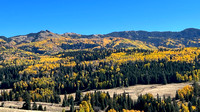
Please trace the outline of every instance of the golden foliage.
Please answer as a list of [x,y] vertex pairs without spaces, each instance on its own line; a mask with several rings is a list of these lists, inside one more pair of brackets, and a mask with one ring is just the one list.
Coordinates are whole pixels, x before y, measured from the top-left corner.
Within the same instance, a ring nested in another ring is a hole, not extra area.
[[178,110],[181,112],[189,112],[188,106],[183,103],[181,105],[182,109]]
[[123,52],[117,53],[113,53],[108,57],[105,59],[108,61],[112,60],[113,61],[119,63],[123,63],[129,61],[156,61],[160,60],[165,59],[169,61],[176,62],[180,61],[183,62],[193,63],[195,59],[200,53],[200,49],[198,48],[185,48],[181,50],[169,50],[163,51],[155,50],[151,53],[148,54],[144,53],[139,53],[135,52],[129,55]]
[[192,87],[188,85],[184,87],[183,88],[178,90],[178,94],[180,99],[182,99],[186,97],[186,95],[192,95],[193,93],[193,87]]
[[112,109],[108,110],[108,112],[116,112],[116,110],[115,109]]
[[135,110],[129,110],[123,109],[123,112],[143,112],[145,111]]
[[146,93],[148,94],[142,95],[142,97],[144,100],[153,99],[154,98],[152,94],[150,93]]
[[80,110],[79,112],[94,112],[94,111],[89,101],[82,101],[80,105],[79,104]]

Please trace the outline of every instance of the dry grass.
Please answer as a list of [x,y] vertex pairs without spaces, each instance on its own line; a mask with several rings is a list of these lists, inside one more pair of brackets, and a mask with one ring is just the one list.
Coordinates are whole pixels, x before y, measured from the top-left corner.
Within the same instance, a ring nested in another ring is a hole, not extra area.
[[8,108],[0,107],[0,112],[41,112],[43,111],[38,111],[26,110],[22,110],[18,109]]
[[[138,96],[138,95],[143,94],[150,93],[154,95],[154,97],[156,97],[158,93],[161,96],[166,95],[164,96],[169,96],[174,97],[176,92],[176,90],[180,89],[187,85],[191,85],[193,83],[186,82],[188,83],[176,83],[164,85],[159,84],[143,85],[139,85],[127,87],[121,87],[110,89],[106,89],[96,90],[98,91],[109,92],[109,93],[111,96],[112,97],[114,93],[120,94],[125,92],[130,94],[131,98],[134,100],[136,100]],[[5,101],[4,103],[4,107],[0,107],[0,112],[28,112],[31,111],[24,110],[19,109],[17,108],[21,108],[24,102],[16,101]],[[62,102],[59,104],[45,103],[41,102],[37,102],[36,101],[37,105],[42,104],[43,107],[46,107],[47,111],[48,112],[60,112],[64,109],[66,110],[70,110],[70,107],[61,107],[62,103]],[[96,91],[94,90],[90,90],[92,91],[83,92],[83,94],[90,93],[92,93]],[[61,97],[61,101],[63,100],[64,96],[65,95],[60,95]],[[67,95],[71,95],[75,97],[75,93],[71,93],[73,94],[69,94]],[[0,106],[1,104],[3,102],[0,102]],[[40,112],[39,111],[35,111],[36,112]],[[31,112],[32,112],[34,112],[34,111],[32,111]]]
[[[97,90],[96,91],[109,92],[110,96],[112,97],[114,93],[118,94],[125,93],[123,92],[129,93],[129,94],[133,100],[136,100],[139,95],[142,94],[150,93],[154,95],[154,97],[156,97],[158,93],[162,98],[163,95],[168,96],[175,97],[176,90],[180,89],[187,85],[191,85],[193,83],[189,82],[186,82],[188,83],[175,83],[164,85],[158,84],[144,85],[140,85],[125,87],[123,87],[119,88],[121,87],[110,89],[105,89]],[[83,95],[89,92],[90,93],[96,92],[95,91],[95,90],[90,90],[92,91],[83,92]],[[73,94],[68,94],[74,96],[75,98],[75,93],[71,93]],[[64,95],[61,95],[61,99],[65,98],[64,97]]]
[[[3,109],[1,106],[0,111],[0,112],[4,112],[5,109],[5,112],[12,112],[15,110],[17,112],[24,112],[27,110],[17,109],[22,107],[24,102],[18,101],[4,101],[4,105]],[[46,107],[47,112],[62,112],[63,109],[68,110],[70,110],[70,107],[61,107],[61,104],[43,103],[45,102],[37,102],[35,103],[39,106],[40,103],[43,107],[43,108]],[[3,102],[0,102],[0,106],[1,104]],[[13,111],[9,111],[9,110],[13,110]],[[34,112],[38,112],[40,111],[36,111]],[[6,110],[7,108],[8,110],[8,111]],[[32,103],[33,105],[33,102]],[[20,111],[17,111],[18,110]]]

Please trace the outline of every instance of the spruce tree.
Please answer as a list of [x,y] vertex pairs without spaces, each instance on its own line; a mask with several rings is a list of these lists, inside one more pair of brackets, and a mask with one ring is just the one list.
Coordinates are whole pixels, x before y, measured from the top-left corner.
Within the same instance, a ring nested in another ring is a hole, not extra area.
[[9,100],[12,101],[13,101],[13,92],[11,90],[9,93]]
[[60,101],[60,96],[56,94],[54,97],[55,99],[55,103],[59,103]]
[[175,100],[179,99],[178,91],[176,91],[175,99],[177,99]]
[[54,103],[54,99],[52,95],[50,98],[50,102],[53,103]]
[[65,98],[64,100],[63,98],[62,107],[66,107],[67,106]]
[[38,110],[41,110],[42,112],[43,108],[41,104],[40,104],[38,108]]
[[81,91],[78,89],[76,92],[75,101],[79,103],[81,102]]
[[191,99],[191,103],[194,105],[198,104],[197,103],[197,97],[195,96],[194,95]]
[[179,107],[176,101],[174,100],[173,99],[174,111],[177,112],[179,111]]
[[188,106],[189,112],[192,112],[192,105],[190,101],[188,104]]
[[32,110],[37,110],[38,109],[37,106],[36,102],[34,102],[32,108]]
[[15,93],[15,101],[19,101],[19,94],[17,93]]
[[1,105],[1,107],[4,107],[4,102],[2,102]]
[[196,107],[197,112],[200,112],[200,99],[198,99]]
[[194,82],[193,86],[194,88],[194,95],[197,96],[199,95],[199,87],[197,82]]
[[164,85],[167,84],[167,81],[165,73],[163,71],[162,76],[162,82]]
[[70,112],[74,112],[75,111],[74,106],[74,102],[72,100],[72,103],[70,107]]
[[31,97],[29,93],[27,92],[25,92],[24,96],[25,102],[26,103],[24,103],[22,108],[27,110],[31,110],[31,102],[30,104]]

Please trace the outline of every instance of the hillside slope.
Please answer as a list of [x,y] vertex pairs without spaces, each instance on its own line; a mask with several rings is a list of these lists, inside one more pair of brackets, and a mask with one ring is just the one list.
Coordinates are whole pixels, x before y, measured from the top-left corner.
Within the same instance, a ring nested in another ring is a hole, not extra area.
[[118,48],[132,48],[147,49],[170,48],[196,47],[200,47],[200,30],[198,29],[190,28],[179,32],[157,32],[137,31],[133,31],[113,32],[108,34],[102,35],[84,35],[73,33],[56,34],[47,30],[45,31],[41,31],[37,33],[32,33],[25,35],[21,35],[8,38],[4,37],[5,36],[0,36],[0,49],[3,50],[10,48],[15,48],[35,53],[44,54],[44,53],[48,54],[69,50],[92,49]]

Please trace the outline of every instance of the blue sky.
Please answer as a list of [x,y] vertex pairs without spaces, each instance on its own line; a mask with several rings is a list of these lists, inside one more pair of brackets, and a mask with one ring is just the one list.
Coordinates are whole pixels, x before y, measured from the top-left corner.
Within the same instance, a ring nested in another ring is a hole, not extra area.
[[53,32],[61,34],[67,32],[73,32],[81,34],[104,34],[116,31],[140,30],[155,31],[178,31],[182,30],[186,28],[200,28],[200,6],[199,8],[200,0],[0,0],[0,34],[8,37],[18,35],[25,34],[33,32],[37,32],[41,30],[49,30]]

